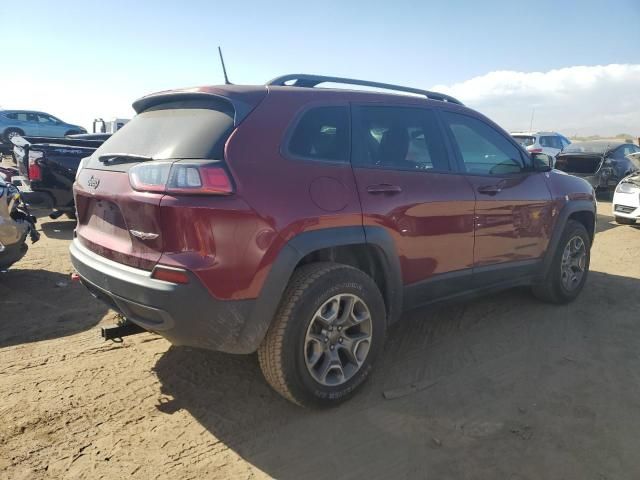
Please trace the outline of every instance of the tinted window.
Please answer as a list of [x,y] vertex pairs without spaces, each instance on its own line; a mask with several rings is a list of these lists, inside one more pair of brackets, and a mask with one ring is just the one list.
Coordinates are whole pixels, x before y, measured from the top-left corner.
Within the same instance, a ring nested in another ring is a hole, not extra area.
[[22,112],[18,112],[10,114],[6,116],[14,120],[23,121],[36,121],[36,117],[35,114],[28,113]]
[[37,115],[39,123],[56,123],[53,119],[53,118],[47,115],[43,114],[39,114]]
[[224,159],[224,146],[234,127],[234,109],[228,102],[214,99],[191,99],[167,102],[151,107],[137,115],[122,128],[112,135],[88,160],[87,168],[121,170],[126,171],[133,163],[120,164],[114,163],[107,166],[98,159],[100,155],[112,153],[128,153],[146,156],[156,159],[206,159],[219,160]]
[[523,164],[520,152],[507,138],[482,121],[468,116],[449,112],[443,112],[445,120],[453,135],[463,161],[465,169],[468,173],[488,175],[498,175],[522,172]]
[[348,110],[346,106],[332,106],[330,107],[319,107],[313,108],[304,113],[294,130],[289,143],[289,152],[294,155],[312,159],[349,162],[349,121]]
[[540,137],[540,145],[544,147],[546,147],[558,149],[562,149],[563,147],[559,137],[555,136],[544,136]]
[[354,163],[364,166],[387,168],[403,170],[433,170],[444,171],[449,170],[449,163],[441,133],[434,113],[429,110],[398,107],[361,107],[359,110]]

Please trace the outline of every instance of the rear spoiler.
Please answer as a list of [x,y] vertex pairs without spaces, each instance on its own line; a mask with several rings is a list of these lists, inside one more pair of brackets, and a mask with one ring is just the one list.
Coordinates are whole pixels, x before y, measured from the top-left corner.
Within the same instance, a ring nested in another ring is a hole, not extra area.
[[249,114],[258,105],[248,103],[230,96],[228,97],[220,94],[198,91],[176,91],[172,92],[162,92],[149,95],[136,100],[132,105],[136,113],[140,113],[152,107],[163,103],[180,101],[185,100],[208,100],[221,101],[231,106],[234,110],[234,126],[238,126]]
[[57,146],[70,146],[81,147],[98,148],[105,141],[101,139],[84,139],[64,137],[41,137],[29,136],[25,137],[19,136],[14,136],[10,141],[16,146],[25,149],[27,149],[32,146],[38,145]]

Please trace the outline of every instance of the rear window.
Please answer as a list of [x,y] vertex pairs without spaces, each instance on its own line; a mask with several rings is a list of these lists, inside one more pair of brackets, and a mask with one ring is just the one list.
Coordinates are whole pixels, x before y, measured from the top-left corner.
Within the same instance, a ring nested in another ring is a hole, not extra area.
[[224,146],[234,127],[234,110],[230,103],[223,100],[211,99],[191,99],[165,103],[152,107],[137,115],[108,139],[95,153],[87,164],[88,168],[116,170],[127,170],[131,164],[105,167],[98,159],[101,154],[122,153],[140,155],[157,159],[223,159]]
[[605,143],[572,143],[564,148],[564,153],[588,153],[603,154],[610,149],[609,144]]
[[513,138],[522,146],[526,148],[527,147],[535,144],[535,138],[534,136],[514,135],[513,134]]
[[304,113],[294,130],[289,141],[288,150],[291,155],[305,159],[349,162],[349,118],[347,106],[328,106],[313,108]]

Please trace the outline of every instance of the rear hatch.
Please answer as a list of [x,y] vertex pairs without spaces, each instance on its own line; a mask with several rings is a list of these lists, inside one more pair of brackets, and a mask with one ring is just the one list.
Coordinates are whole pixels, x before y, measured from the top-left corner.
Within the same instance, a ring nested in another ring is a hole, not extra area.
[[161,210],[160,206],[169,177],[187,187],[193,183],[192,170],[183,169],[179,175],[173,171],[180,165],[203,165],[223,168],[224,145],[238,121],[236,109],[231,101],[211,94],[183,95],[163,95],[156,101],[145,101],[143,110],[99,148],[85,163],[79,173],[74,187],[78,217],[77,237],[84,246],[109,259],[138,268],[151,270],[163,253],[165,242],[162,230]]
[[562,153],[557,156],[556,161],[555,168],[570,174],[584,177],[596,175],[601,166],[604,158],[601,154],[575,153]]

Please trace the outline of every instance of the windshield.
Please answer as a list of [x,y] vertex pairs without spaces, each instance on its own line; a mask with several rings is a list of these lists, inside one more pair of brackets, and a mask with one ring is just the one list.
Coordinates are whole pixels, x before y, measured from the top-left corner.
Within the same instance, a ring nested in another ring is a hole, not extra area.
[[607,143],[573,143],[563,148],[563,153],[588,153],[603,154],[610,149],[609,144]]
[[535,137],[531,136],[521,135],[513,135],[513,137],[521,146],[526,147],[530,146],[534,144],[535,144]]
[[234,121],[234,109],[228,102],[216,99],[209,100],[196,99],[168,102],[149,108],[136,116],[107,140],[91,157],[86,167],[91,168],[102,169],[106,167],[98,158],[111,153],[131,154],[154,159],[223,159],[224,145],[233,129]]

